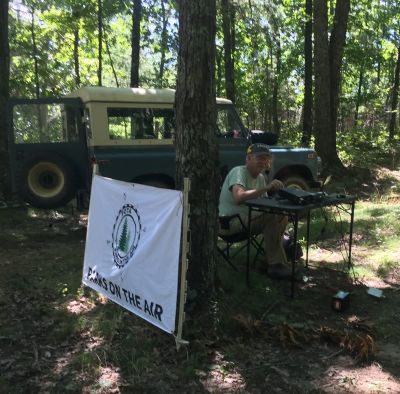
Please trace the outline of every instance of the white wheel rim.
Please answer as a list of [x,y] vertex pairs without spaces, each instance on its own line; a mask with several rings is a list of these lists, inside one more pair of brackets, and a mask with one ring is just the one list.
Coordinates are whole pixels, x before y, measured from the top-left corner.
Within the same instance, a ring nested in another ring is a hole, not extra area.
[[27,179],[29,188],[33,194],[39,197],[48,198],[54,197],[60,193],[64,187],[65,183],[65,178],[63,173],[59,166],[54,163],[50,162],[40,162],[36,164],[29,170]]

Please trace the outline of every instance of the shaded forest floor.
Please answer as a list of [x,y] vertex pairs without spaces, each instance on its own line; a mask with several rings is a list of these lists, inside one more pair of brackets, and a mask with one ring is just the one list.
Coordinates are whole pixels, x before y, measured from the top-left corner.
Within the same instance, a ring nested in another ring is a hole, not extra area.
[[[0,209],[0,393],[207,393],[400,393],[400,271],[398,262],[400,255],[399,230],[395,223],[400,217],[400,207],[398,195],[399,173],[382,168],[374,174],[374,178],[352,180],[351,186],[344,189],[349,193],[356,191],[362,201],[357,205],[353,252],[354,269],[345,274],[335,234],[328,231],[320,242],[312,246],[309,269],[304,271],[305,279],[296,285],[295,299],[288,298],[289,282],[273,281],[253,269],[251,274],[252,286],[247,288],[244,282],[244,258],[240,255],[236,260],[239,271],[235,272],[221,262],[218,268],[218,287],[212,319],[188,319],[184,329],[184,337],[190,341],[189,346],[176,352],[174,338],[161,332],[81,285],[87,214],[68,207],[60,211],[42,211],[21,207]],[[345,312],[339,313],[331,309],[332,296],[339,290],[350,292],[350,305]],[[381,289],[385,298],[377,298],[367,294],[368,287]],[[345,187],[337,182],[331,186],[333,190],[342,192]]]

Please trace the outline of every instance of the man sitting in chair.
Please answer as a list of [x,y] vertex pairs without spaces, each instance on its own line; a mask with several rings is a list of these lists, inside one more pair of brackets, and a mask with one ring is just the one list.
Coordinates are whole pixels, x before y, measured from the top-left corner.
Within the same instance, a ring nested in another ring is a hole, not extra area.
[[[248,226],[248,208],[245,204],[245,201],[256,198],[275,193],[284,187],[281,181],[274,179],[271,183],[267,184],[264,176],[264,172],[271,167],[272,156],[267,144],[257,143],[248,147],[245,165],[234,167],[228,174],[223,184],[219,200],[219,217],[239,214],[242,221],[237,217],[232,218],[229,222],[229,227],[225,229],[220,228],[220,234],[229,235],[243,231],[243,225]],[[252,214],[251,229],[251,234],[263,234],[266,263],[266,270],[269,276],[273,278],[289,278],[291,275],[291,270],[287,262],[287,258],[282,243],[283,234],[286,228],[288,220],[286,216],[281,215],[256,212]]]

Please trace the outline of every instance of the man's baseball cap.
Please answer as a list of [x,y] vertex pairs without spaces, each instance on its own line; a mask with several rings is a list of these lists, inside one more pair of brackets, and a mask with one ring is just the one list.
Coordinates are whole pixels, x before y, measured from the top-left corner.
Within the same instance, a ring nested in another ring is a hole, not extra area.
[[265,154],[270,156],[271,154],[268,145],[261,143],[257,143],[250,145],[247,149],[247,154],[252,154],[256,155]]

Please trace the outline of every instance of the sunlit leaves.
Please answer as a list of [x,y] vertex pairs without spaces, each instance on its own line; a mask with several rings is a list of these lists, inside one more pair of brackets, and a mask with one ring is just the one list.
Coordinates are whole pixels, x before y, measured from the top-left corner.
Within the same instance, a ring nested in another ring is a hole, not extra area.
[[[234,71],[236,104],[247,125],[252,128],[271,129],[272,119],[273,92],[274,82],[278,83],[278,111],[284,134],[295,130],[301,119],[303,97],[305,1],[291,0],[231,0],[235,9],[234,32]],[[15,0],[10,3],[11,95],[33,97],[35,93],[34,58],[31,33],[32,9],[34,13],[34,26],[38,50],[36,55],[41,95],[46,96],[60,95],[76,88],[73,44],[77,33],[79,37],[78,55],[81,85],[97,85],[97,6],[98,0]],[[357,127],[368,128],[372,125],[381,127],[387,122],[397,49],[400,44],[400,3],[394,0],[360,0],[352,2],[343,61],[338,133],[355,126],[354,115],[357,105],[359,113]],[[143,10],[141,25],[140,76],[141,86],[175,86],[178,39],[177,35],[178,27],[176,4],[175,0],[142,0]],[[130,77],[131,49],[132,0],[102,0],[104,29],[103,56],[103,84],[128,86]],[[226,96],[224,88],[222,18],[220,13],[217,17],[217,79],[218,95]],[[168,20],[164,31],[163,20]],[[162,70],[163,81],[158,80]],[[281,63],[278,68],[278,51]],[[113,62],[116,79],[111,67]],[[329,16],[332,24],[333,14]]]

